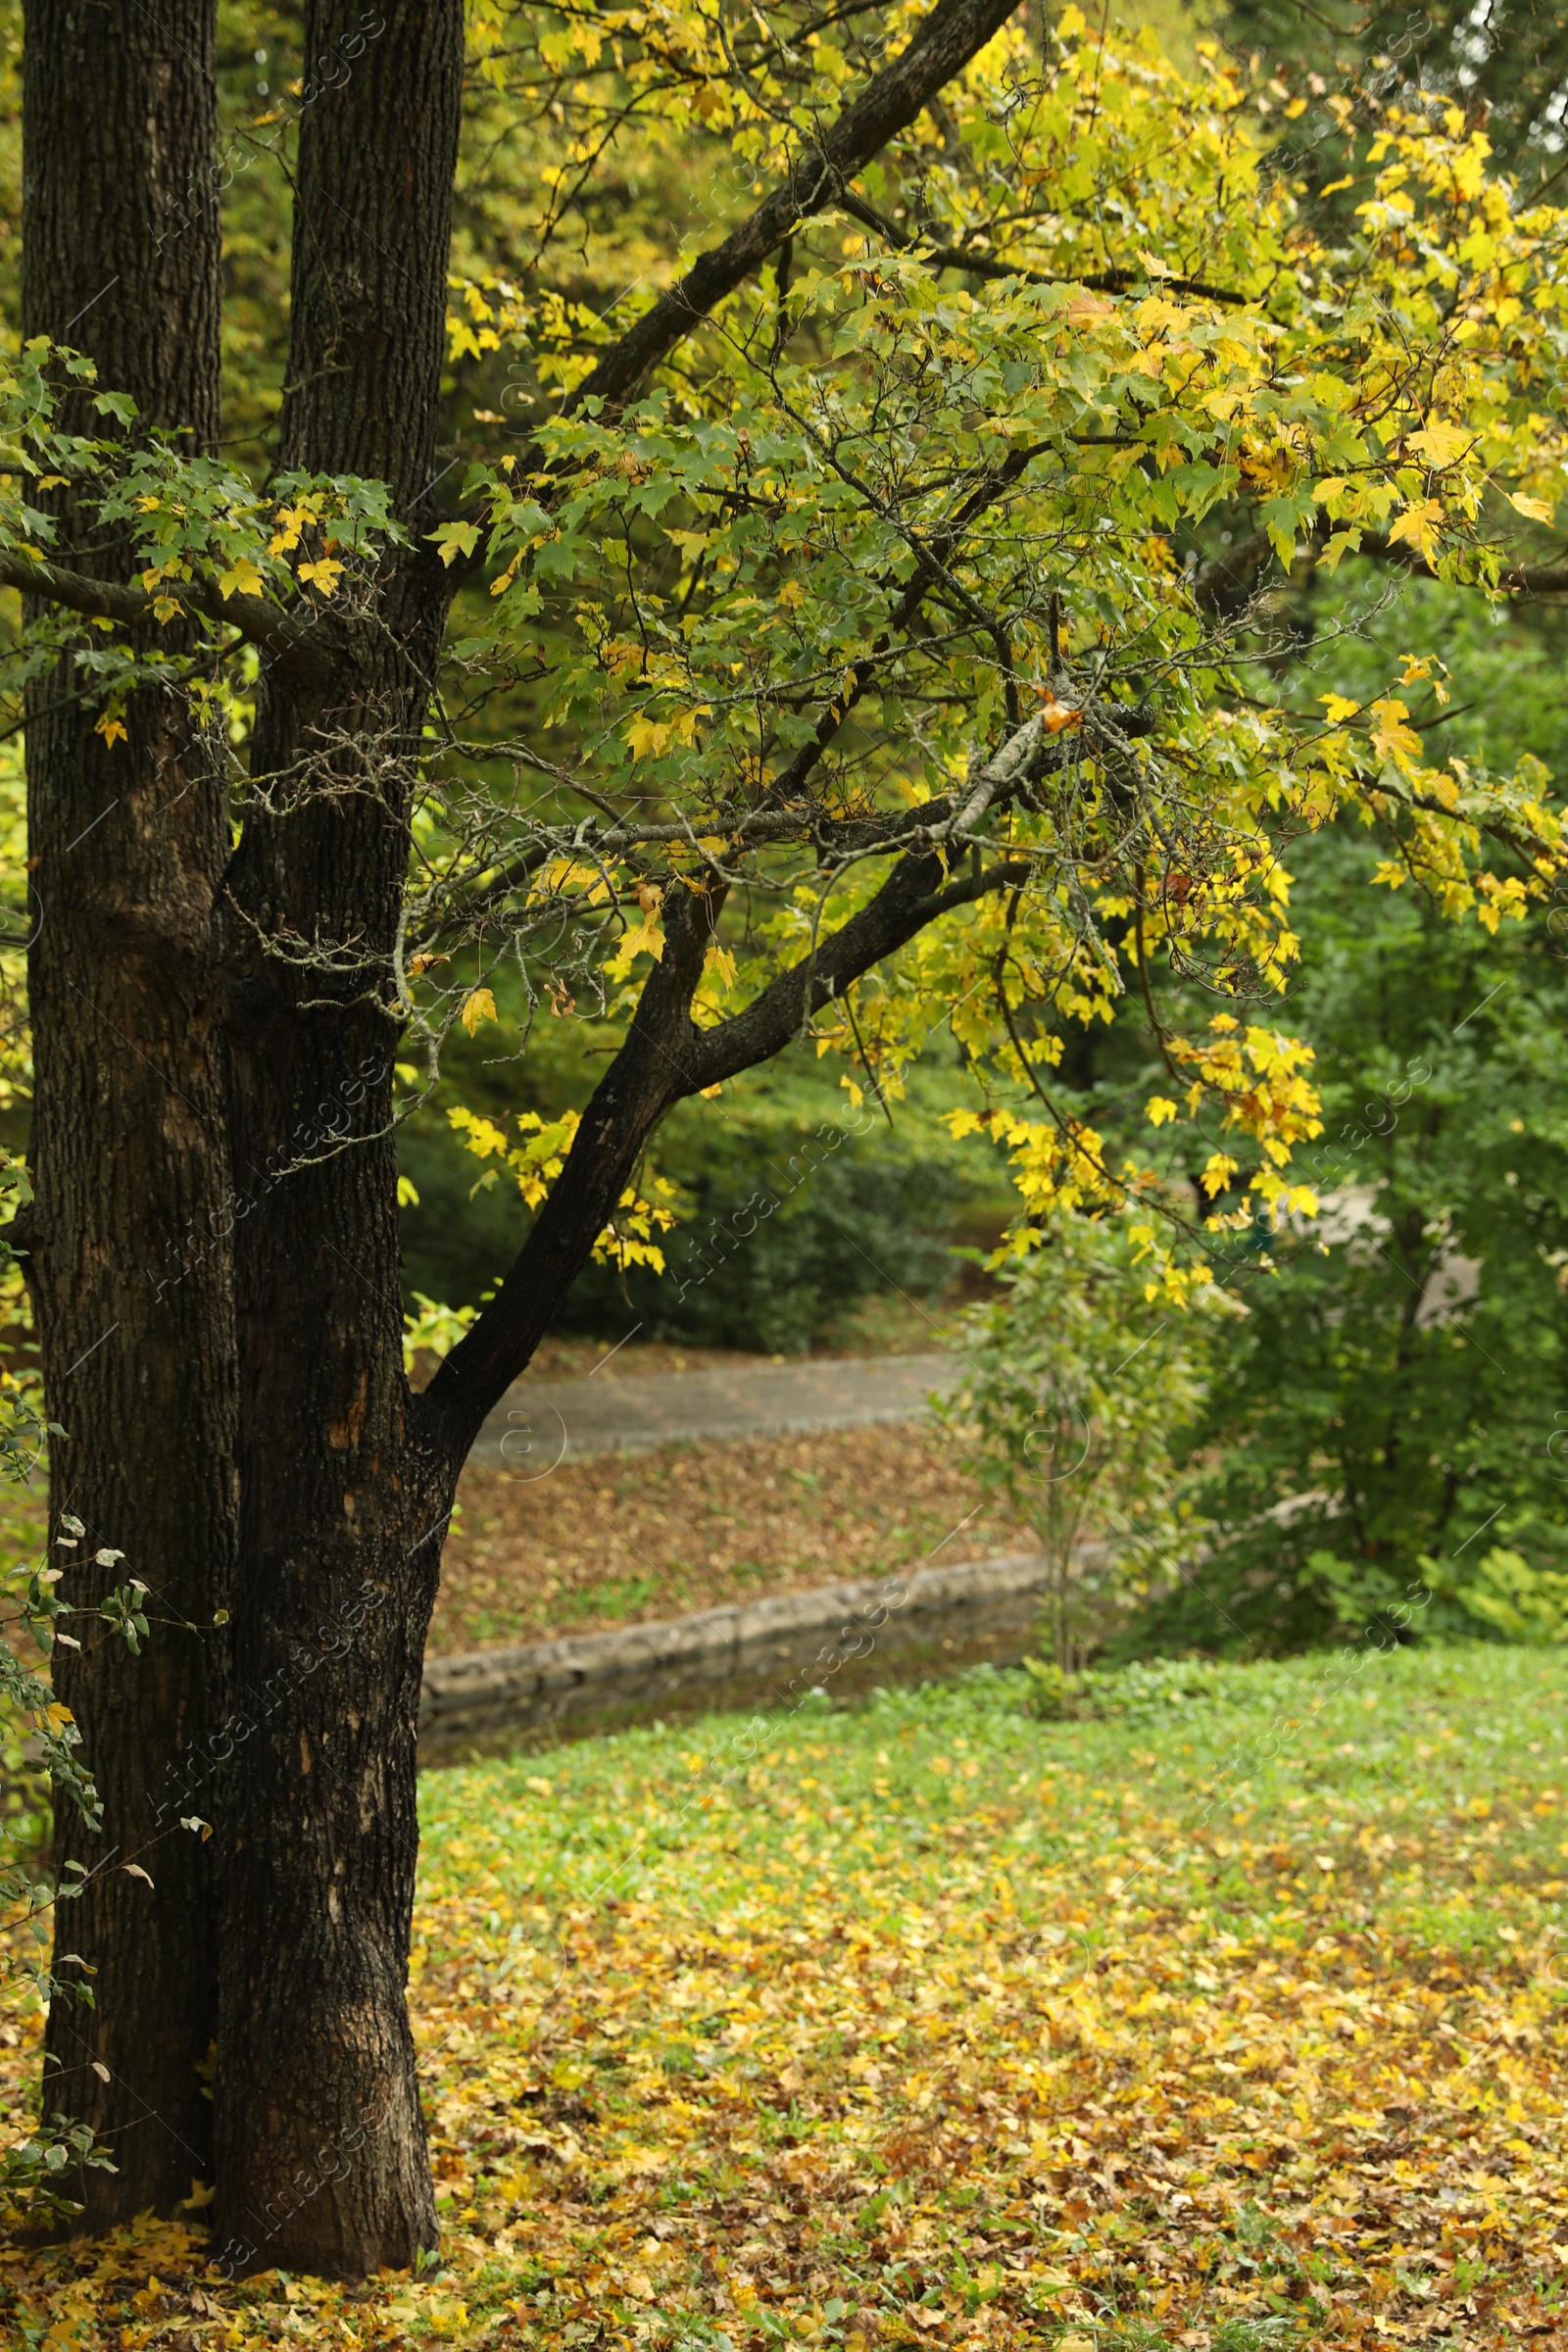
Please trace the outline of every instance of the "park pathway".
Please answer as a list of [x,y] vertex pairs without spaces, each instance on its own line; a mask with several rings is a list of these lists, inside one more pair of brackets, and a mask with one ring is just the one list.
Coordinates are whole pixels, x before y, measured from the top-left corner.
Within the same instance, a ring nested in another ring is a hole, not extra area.
[[736,1441],[914,1421],[926,1417],[931,1393],[951,1390],[959,1376],[956,1358],[934,1353],[864,1358],[814,1358],[779,1364],[739,1363],[734,1367],[615,1377],[611,1361],[587,1377],[554,1381],[524,1375],[486,1421],[470,1458],[477,1463],[538,1473],[564,1460],[685,1442]]

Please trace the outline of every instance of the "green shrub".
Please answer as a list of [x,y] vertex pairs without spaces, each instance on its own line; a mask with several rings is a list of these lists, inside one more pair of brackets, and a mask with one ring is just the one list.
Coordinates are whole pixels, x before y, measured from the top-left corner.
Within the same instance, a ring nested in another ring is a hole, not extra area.
[[1034,1530],[1047,1560],[1049,1623],[1043,1628],[1064,1687],[1132,1604],[1175,1579],[1204,1532],[1186,1503],[1171,1447],[1202,1399],[1205,1359],[1227,1302],[1203,1293],[1187,1311],[1149,1303],[1140,1250],[1124,1219],[1058,1214],[1043,1224],[1037,1248],[1005,1267],[998,1299],[967,1313],[960,1329],[964,1383],[939,1409],[985,1492],[1004,1495],[1011,1512]]
[[1454,1588],[1454,1595],[1466,1613],[1506,1641],[1536,1645],[1558,1644],[1568,1641],[1568,1573],[1533,1566],[1519,1551],[1499,1545],[1488,1551],[1472,1581]]
[[1093,1667],[1071,1675],[1054,1662],[1026,1656],[1021,1662],[1025,1678],[1025,1702],[1029,1712],[1044,1720],[1078,1719],[1125,1721],[1130,1724],[1158,1723],[1198,1707],[1238,1703],[1250,1690],[1245,1669],[1204,1658],[1137,1660],[1112,1668]]

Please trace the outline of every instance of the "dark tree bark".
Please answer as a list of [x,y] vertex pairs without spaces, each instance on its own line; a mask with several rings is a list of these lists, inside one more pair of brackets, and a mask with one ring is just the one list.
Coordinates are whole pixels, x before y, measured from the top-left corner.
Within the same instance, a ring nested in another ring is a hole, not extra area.
[[[223,1919],[218,2101],[220,2230],[231,2256],[339,2276],[409,2263],[437,2236],[405,1995],[416,1848],[416,1736],[423,1649],[457,1464],[417,1444],[404,1370],[391,1076],[398,1030],[390,955],[406,874],[411,806],[446,604],[440,566],[416,538],[432,474],[463,73],[462,0],[385,0],[386,28],[303,122],[296,202],[289,387],[281,430],[284,466],[380,477],[414,542],[386,563],[373,624],[344,633],[329,685],[271,677],[259,715],[253,769],[271,780],[270,810],[253,802],[224,898],[233,1162],[259,1195],[235,1244],[241,1365],[241,1570],[233,1630],[236,1687],[261,1717],[235,1802]],[[308,53],[326,54],[360,23],[358,0],[318,0],[308,22]],[[295,1662],[313,1649],[336,1651],[308,1675]],[[334,1124],[356,1140],[334,1149]]]
[[[94,2001],[56,1999],[48,2025],[43,2106],[92,2126],[120,2169],[83,2175],[86,2225],[99,2229],[150,2206],[168,2212],[211,2172],[211,2111],[203,2080],[216,2029],[216,1925],[210,1848],[177,1825],[180,1813],[212,1814],[211,1757],[225,1711],[221,1647],[213,1617],[228,1599],[234,1508],[235,1356],[227,1260],[227,1152],[211,977],[212,902],[228,842],[221,771],[176,694],[144,693],[127,711],[128,742],[107,745],[67,665],[30,694],[26,753],[36,934],[28,956],[36,1078],[31,1152],[36,1205],[22,1230],[52,1415],[71,1435],[52,1451],[52,1537],[65,1507],[87,1525],[63,1589],[73,1604],[91,1604],[132,1573],[151,1587],[155,1639],[140,1660],[99,1629],[80,1651],[56,1649],[54,1686],[76,1717],[105,1806],[99,1837],[62,1805],[56,1852],[92,1865],[87,1893],[61,1909],[59,1946],[82,1958],[59,1973],[90,1984]],[[24,326],[93,356],[103,384],[132,393],[148,422],[213,446],[219,431],[219,228],[212,193],[216,121],[214,13],[209,0],[171,0],[156,14],[65,0],[28,0],[24,59]],[[130,558],[65,506],[59,512],[62,552],[94,576],[124,580]],[[106,430],[82,395],[67,413],[76,430]],[[118,1567],[93,1562],[102,1546],[126,1554]]]

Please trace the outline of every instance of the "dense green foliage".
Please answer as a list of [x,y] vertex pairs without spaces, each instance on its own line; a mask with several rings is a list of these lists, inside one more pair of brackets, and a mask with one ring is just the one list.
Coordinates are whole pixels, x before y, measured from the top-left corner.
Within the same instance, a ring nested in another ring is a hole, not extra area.
[[[1326,1133],[1303,1156],[1326,1200],[1322,1220],[1298,1222],[1273,1243],[1274,1271],[1259,1271],[1257,1253],[1235,1252],[1226,1280],[1248,1305],[1189,1444],[1200,1469],[1199,1504],[1221,1528],[1220,1554],[1144,1629],[1148,1641],[1235,1650],[1298,1645],[1396,1607],[1413,1586],[1435,1591],[1435,1620],[1457,1632],[1496,1626],[1472,1606],[1489,1553],[1510,1544],[1545,1573],[1560,1565],[1568,1407],[1563,1268],[1568,1267],[1568,968],[1555,910],[1491,938],[1451,927],[1419,892],[1365,891],[1374,853],[1361,828],[1347,825],[1296,846],[1293,910],[1305,944],[1290,1012],[1316,1052]],[[1332,592],[1303,593],[1298,693],[1366,694],[1396,646],[1430,645],[1447,665],[1453,700],[1416,713],[1463,759],[1538,760],[1560,771],[1568,744],[1560,704],[1561,615],[1504,614],[1414,587],[1356,608]]]
[[1562,1273],[1568,1262],[1568,1133],[1563,1116],[1568,981],[1540,935],[1485,945],[1455,937],[1416,902],[1389,905],[1376,924],[1351,915],[1348,902],[1363,845],[1329,838],[1304,857],[1308,928],[1319,944],[1301,983],[1302,1022],[1318,1047],[1329,1123],[1320,1156],[1326,1200],[1319,1229],[1302,1224],[1278,1250],[1279,1272],[1236,1271],[1248,1311],[1192,1443],[1212,1466],[1202,1482],[1204,1505],[1226,1530],[1222,1551],[1202,1579],[1208,1601],[1182,1595],[1180,1628],[1211,1646],[1300,1642],[1395,1605],[1419,1581],[1460,1586],[1503,1539],[1549,1567],[1562,1546],[1560,1432],[1568,1421]]

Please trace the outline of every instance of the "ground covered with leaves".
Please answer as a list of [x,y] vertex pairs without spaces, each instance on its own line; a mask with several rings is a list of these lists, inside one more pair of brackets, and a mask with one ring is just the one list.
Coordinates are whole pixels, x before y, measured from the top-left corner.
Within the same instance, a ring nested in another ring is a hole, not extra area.
[[958,1466],[953,1440],[935,1428],[885,1426],[741,1443],[677,1446],[564,1464],[536,1484],[473,1463],[462,1475],[459,1515],[444,1546],[441,1587],[430,1637],[434,1655],[667,1617],[913,1565],[1035,1547],[1035,1541]]
[[[1283,1667],[1133,1669],[1088,1721],[1043,1722],[1027,1713],[1022,1675],[992,1673],[839,1712],[821,1698],[776,1716],[621,1735],[550,1754],[429,1775],[414,1994],[445,2229],[440,2267],[348,2291],[271,2273],[230,2288],[206,2270],[199,2232],[154,2229],[74,2251],[0,2256],[0,2337],[54,2352],[301,2344],[757,2348],[772,2345],[1199,2346],[1568,2344],[1568,2133],[1561,2072],[1568,2003],[1567,1657],[1481,1647],[1310,1659]],[[22,2042],[8,2048],[12,2129],[24,2124]]]

